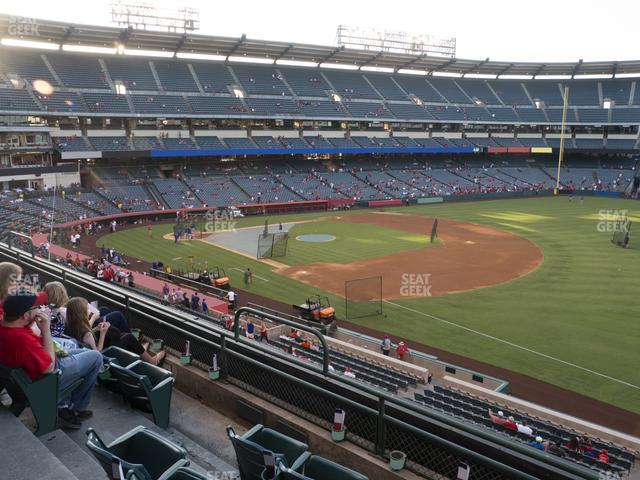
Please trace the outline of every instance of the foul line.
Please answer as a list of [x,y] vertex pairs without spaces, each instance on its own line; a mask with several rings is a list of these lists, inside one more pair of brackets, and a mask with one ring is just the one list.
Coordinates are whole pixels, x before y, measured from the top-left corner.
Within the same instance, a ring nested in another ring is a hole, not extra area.
[[517,348],[553,361],[561,363],[574,368],[582,370],[591,374],[596,375],[632,388],[640,390],[640,386],[615,378],[563,360],[528,348],[511,342],[470,328],[411,308],[386,300],[382,301],[386,303],[438,321],[467,331],[492,340],[503,343],[512,347]]

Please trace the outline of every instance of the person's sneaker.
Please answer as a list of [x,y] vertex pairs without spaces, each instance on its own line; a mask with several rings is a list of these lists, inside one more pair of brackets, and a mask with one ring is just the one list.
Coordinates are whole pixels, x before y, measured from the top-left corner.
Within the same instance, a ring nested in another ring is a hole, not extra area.
[[81,429],[81,423],[79,418],[67,408],[63,408],[58,410],[58,427],[64,429]]
[[93,413],[91,410],[82,410],[78,411],[73,412],[77,418],[82,421],[92,417]]

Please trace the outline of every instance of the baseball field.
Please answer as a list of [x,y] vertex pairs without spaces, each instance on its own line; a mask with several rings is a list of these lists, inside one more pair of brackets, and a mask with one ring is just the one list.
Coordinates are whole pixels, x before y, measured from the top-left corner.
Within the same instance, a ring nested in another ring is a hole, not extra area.
[[[244,290],[243,272],[248,266],[253,272],[253,282],[247,288],[250,292],[289,304],[300,303],[315,292],[327,295],[340,317],[344,312],[344,281],[368,275],[383,275],[383,315],[352,320],[379,331],[391,333],[396,339],[409,339],[460,355],[509,369],[640,414],[640,248],[619,248],[611,244],[611,221],[623,210],[633,222],[640,222],[640,205],[635,201],[586,196],[582,204],[577,197],[541,198],[441,204],[346,212],[322,212],[268,217],[272,230],[280,221],[289,231],[288,256],[262,263],[241,246],[241,238],[258,236],[265,217],[240,218],[233,226],[238,241],[216,246],[216,237],[174,243],[170,238],[172,224],[154,224],[150,235],[146,227],[128,229],[98,238],[98,242],[145,261],[159,260],[175,268],[188,269],[192,261],[202,266],[222,266],[233,284]],[[329,241],[307,242],[298,238],[304,235],[327,235],[335,238]],[[428,238],[434,218],[439,220],[438,241],[431,245]]]

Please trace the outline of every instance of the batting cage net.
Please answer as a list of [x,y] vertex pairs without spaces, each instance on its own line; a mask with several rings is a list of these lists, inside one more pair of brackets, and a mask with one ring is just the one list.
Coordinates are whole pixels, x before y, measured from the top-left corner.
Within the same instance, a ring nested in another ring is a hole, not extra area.
[[258,235],[257,259],[268,258],[274,258],[286,256],[288,243],[288,232],[278,232],[274,233],[262,233]]
[[631,237],[631,221],[626,217],[621,217],[614,222],[613,227],[613,232],[612,243],[618,246],[625,248],[632,248]]
[[345,281],[345,319],[347,320],[365,317],[376,316],[382,315],[382,276],[370,277]]

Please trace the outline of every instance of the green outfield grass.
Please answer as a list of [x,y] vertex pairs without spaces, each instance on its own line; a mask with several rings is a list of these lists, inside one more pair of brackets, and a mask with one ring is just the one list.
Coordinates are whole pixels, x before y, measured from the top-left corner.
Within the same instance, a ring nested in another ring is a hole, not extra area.
[[[395,208],[399,211],[484,224],[522,235],[536,243],[544,253],[545,261],[537,271],[506,284],[464,293],[431,298],[399,300],[384,303],[386,317],[364,318],[357,322],[390,333],[397,339],[406,338],[525,374],[635,412],[640,414],[640,294],[640,250],[617,248],[610,243],[611,234],[598,227],[602,210],[628,209],[640,223],[640,204],[635,201],[588,197],[581,206],[576,198],[560,197],[443,204]],[[161,234],[171,232],[171,225],[156,225],[150,240],[144,227],[106,235],[98,241],[145,260],[159,259],[176,267],[187,267],[189,254],[224,267],[233,284],[242,285],[242,270],[249,266],[254,272],[254,284],[249,287],[251,291],[288,303],[298,303],[315,290],[311,287],[278,275],[267,265],[198,241],[174,244],[161,238]],[[341,254],[349,258],[364,258],[381,254],[378,245],[345,240]],[[320,217],[327,213],[269,217],[270,222],[288,222]],[[263,224],[264,217],[241,219],[238,227]],[[343,310],[343,299],[328,295],[340,315]],[[314,253],[297,251],[297,244],[292,251],[296,260],[300,255],[315,258]],[[295,227],[314,228],[310,222]],[[409,249],[412,240],[407,238],[405,246]]]
[[[289,230],[288,252],[286,256],[277,260],[288,265],[294,265],[319,262],[332,263],[347,263],[356,260],[388,255],[392,253],[423,248],[430,245],[427,235],[417,235],[406,232],[364,224],[359,224],[335,220],[301,223],[294,226]],[[316,243],[300,241],[295,237],[307,234],[328,234],[337,237],[333,241]]]

